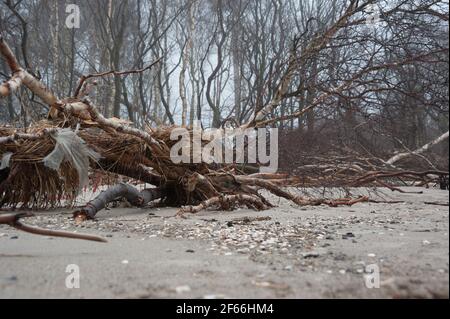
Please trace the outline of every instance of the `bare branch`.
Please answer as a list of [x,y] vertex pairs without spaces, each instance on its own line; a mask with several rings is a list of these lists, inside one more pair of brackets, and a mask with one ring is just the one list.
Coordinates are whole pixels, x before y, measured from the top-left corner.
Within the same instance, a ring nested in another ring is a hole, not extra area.
[[386,161],[387,164],[392,165],[401,160],[410,156],[419,155],[427,151],[432,147],[441,143],[449,139],[449,131],[447,131],[447,132],[430,142],[424,145],[415,151],[403,153],[398,154]]
[[162,60],[162,56],[146,67],[141,69],[136,70],[118,71],[110,71],[101,73],[91,74],[84,76],[84,75],[81,77],[77,87],[74,94],[75,97],[80,97],[80,94],[86,81],[90,80],[89,79],[109,76],[112,75],[117,76],[121,76],[133,74],[137,74],[142,73],[152,68]]
[[0,214],[0,224],[5,224],[15,228],[22,231],[38,235],[54,237],[59,237],[72,239],[76,239],[106,243],[108,241],[102,237],[91,235],[83,234],[60,231],[51,230],[35,227],[29,226],[21,223],[20,219],[34,216],[34,214],[28,213],[20,213],[18,214]]

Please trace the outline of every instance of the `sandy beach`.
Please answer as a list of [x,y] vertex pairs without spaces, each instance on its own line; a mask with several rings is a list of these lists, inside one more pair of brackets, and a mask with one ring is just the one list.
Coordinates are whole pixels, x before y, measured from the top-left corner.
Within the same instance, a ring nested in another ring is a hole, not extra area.
[[[298,207],[282,200],[273,200],[277,207],[268,211],[259,212],[243,209],[233,212],[208,211],[185,219],[174,218],[177,209],[149,208],[145,209],[117,208],[100,212],[97,220],[76,226],[68,209],[37,213],[37,217],[26,220],[27,224],[100,235],[108,239],[107,244],[35,236],[19,232],[6,226],[0,226],[0,298],[449,298],[449,191],[405,188],[407,191],[424,191],[424,194],[403,194],[382,190],[384,200],[403,201],[395,204],[377,203],[363,203],[350,207]],[[80,288],[71,289],[66,287],[67,265],[77,265],[80,273]],[[367,288],[368,266],[374,265],[379,269],[380,288]]]

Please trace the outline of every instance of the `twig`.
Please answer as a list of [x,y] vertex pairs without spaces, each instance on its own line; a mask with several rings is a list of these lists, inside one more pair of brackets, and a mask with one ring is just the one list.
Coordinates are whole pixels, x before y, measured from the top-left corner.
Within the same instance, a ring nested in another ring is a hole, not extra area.
[[358,178],[350,183],[348,186],[357,187],[374,182],[382,178],[396,178],[400,177],[409,176],[419,177],[423,178],[430,175],[441,176],[448,176],[450,172],[446,171],[433,171],[428,171],[423,172],[405,171],[380,171],[370,172],[367,174]]
[[21,139],[26,140],[38,140],[47,135],[54,133],[59,129],[56,128],[53,128],[49,129],[45,129],[41,132],[36,134],[16,133],[12,135],[3,137],[0,137],[0,144],[3,144],[14,143]]
[[397,191],[398,192],[404,194],[423,194],[423,191],[413,192],[403,191],[403,190],[399,188],[388,184],[382,181],[378,180],[375,181],[375,182],[383,187],[385,187],[389,189],[393,192]]
[[35,215],[31,213],[21,213],[17,214],[4,214],[0,215],[0,224],[5,224],[15,228],[22,231],[38,235],[75,239],[93,241],[106,243],[108,241],[101,237],[85,234],[72,233],[68,232],[51,230],[25,225],[20,222],[20,219],[23,218],[33,217]]
[[429,205],[442,206],[446,206],[446,207],[450,206],[448,202],[447,203],[437,202],[424,202],[424,204]]
[[119,71],[110,71],[101,73],[91,74],[85,76],[83,75],[80,79],[74,95],[75,97],[79,97],[83,87],[86,81],[93,78],[103,77],[111,75],[118,76],[141,73],[146,71],[150,69],[161,61],[161,57],[146,67],[142,69],[135,70]]
[[404,201],[387,201],[373,200],[369,200],[369,203],[384,204],[403,204],[407,202]]

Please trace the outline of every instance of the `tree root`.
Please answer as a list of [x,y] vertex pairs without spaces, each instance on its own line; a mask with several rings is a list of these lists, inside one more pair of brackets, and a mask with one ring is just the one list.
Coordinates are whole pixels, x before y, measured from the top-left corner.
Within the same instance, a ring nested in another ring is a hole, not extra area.
[[211,198],[203,202],[199,205],[195,206],[190,206],[184,207],[178,211],[177,216],[182,218],[185,213],[195,214],[212,207],[217,206],[224,210],[232,210],[234,205],[239,204],[243,204],[249,207],[254,208],[258,210],[265,210],[269,208],[258,197],[250,195],[239,194],[237,195],[220,196]]
[[145,189],[141,192],[132,186],[124,183],[120,183],[102,192],[93,200],[89,202],[86,206],[79,210],[74,212],[73,215],[76,221],[80,222],[91,219],[94,219],[98,212],[106,207],[108,203],[112,202],[121,198],[125,198],[131,205],[138,207],[142,207],[153,201],[163,197],[163,192],[160,188],[149,189]]

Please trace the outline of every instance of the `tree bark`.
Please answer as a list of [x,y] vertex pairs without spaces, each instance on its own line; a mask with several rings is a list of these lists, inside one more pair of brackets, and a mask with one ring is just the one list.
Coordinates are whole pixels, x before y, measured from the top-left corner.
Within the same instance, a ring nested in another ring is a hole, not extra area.
[[132,186],[127,184],[122,183],[112,187],[107,190],[100,193],[95,199],[91,201],[83,208],[74,213],[75,218],[80,218],[94,219],[98,212],[106,207],[108,203],[112,202],[121,198],[125,198],[131,205],[138,207],[142,207],[153,201],[163,197],[163,193],[159,188],[151,189],[146,189],[141,192]]

